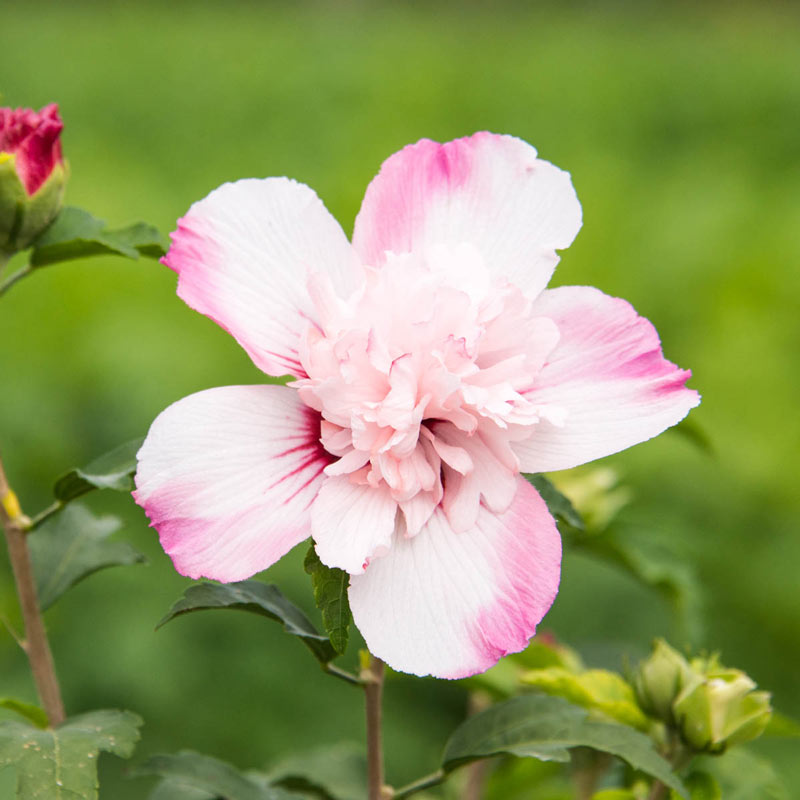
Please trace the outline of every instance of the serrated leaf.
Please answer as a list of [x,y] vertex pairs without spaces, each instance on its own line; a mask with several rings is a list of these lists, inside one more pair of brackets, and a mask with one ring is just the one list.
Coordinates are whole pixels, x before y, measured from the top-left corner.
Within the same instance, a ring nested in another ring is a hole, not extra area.
[[547,478],[540,474],[525,474],[524,476],[534,487],[539,493],[546,504],[552,516],[578,530],[584,530],[585,526],[583,520],[567,497],[560,492]]
[[687,797],[684,787],[667,762],[654,750],[651,738],[627,726],[590,720],[585,710],[559,697],[531,695],[519,697],[498,704],[466,720],[453,734],[446,745],[442,765],[446,772],[473,760],[504,754],[548,760],[565,761],[569,759],[569,749],[576,747],[588,747],[617,756],[634,768],[650,775]]
[[91,712],[68,719],[56,728],[43,730],[23,722],[9,721],[0,723],[0,769],[14,765],[17,775],[17,800],[96,800],[98,795],[97,760],[100,751],[109,752],[124,758],[130,757],[139,738],[139,729],[143,721],[131,712],[106,710]]
[[332,645],[337,654],[344,653],[348,644],[349,626],[352,617],[348,599],[349,575],[344,570],[328,567],[321,562],[312,542],[304,560],[304,570],[311,576],[313,592],[316,604],[321,613],[324,627]]
[[335,657],[336,653],[329,639],[318,631],[301,610],[287,599],[276,586],[262,583],[256,580],[248,580],[229,584],[199,583],[189,587],[155,628],[160,627],[178,616],[192,612],[215,609],[229,609],[251,612],[282,623],[285,631],[299,638],[322,664],[326,664]]
[[47,728],[49,724],[49,720],[45,711],[38,706],[21,701],[14,698],[4,697],[0,697],[0,707],[14,712],[20,715],[32,723],[37,727],[42,729]]
[[28,536],[30,550],[40,607],[44,610],[50,607],[69,589],[80,581],[99,570],[115,566],[130,565],[146,561],[145,557],[125,541],[108,541],[108,537],[123,526],[122,520],[113,516],[98,517],[81,504],[66,507],[61,513],[46,520],[41,526]]
[[595,669],[574,673],[558,666],[528,671],[521,678],[522,683],[536,688],[552,696],[560,696],[573,703],[589,710],[595,710],[620,723],[645,731],[649,728],[650,722],[636,702],[633,689],[619,674],[607,670]]
[[141,447],[144,439],[136,439],[125,443],[92,461],[85,467],[72,469],[57,480],[54,487],[55,498],[65,503],[95,489],[112,489],[117,491],[130,492],[134,487],[132,477],[136,470],[136,454]]
[[107,228],[106,223],[83,209],[65,206],[54,221],[34,243],[30,261],[33,267],[40,267],[59,262],[100,255],[114,254],[136,259],[141,255],[157,258],[165,253],[165,243],[160,233],[152,226],[142,223],[138,223],[114,230]]
[[285,758],[270,770],[269,778],[273,785],[309,793],[321,800],[362,800],[368,794],[366,781],[367,767],[364,747],[353,743],[345,742],[337,745],[318,748]]
[[[192,751],[187,750],[174,754],[161,754],[152,756],[130,773],[134,777],[157,775],[167,778],[166,787],[177,787],[184,794],[177,794],[175,798],[223,798],[229,800],[302,800],[295,795],[290,794],[279,788],[261,786],[256,782],[230,764],[215,758]],[[190,789],[208,794],[185,795]],[[163,800],[172,797],[168,794],[164,794],[163,783],[161,789]]]
[[114,240],[136,249],[140,255],[154,259],[158,259],[165,255],[169,243],[162,234],[152,225],[142,222],[138,222],[122,228],[115,229],[106,233],[113,236]]

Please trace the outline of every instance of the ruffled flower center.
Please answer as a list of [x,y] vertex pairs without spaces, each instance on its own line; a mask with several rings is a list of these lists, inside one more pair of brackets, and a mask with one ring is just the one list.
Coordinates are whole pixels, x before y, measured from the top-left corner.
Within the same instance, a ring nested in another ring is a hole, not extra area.
[[501,514],[513,500],[519,464],[511,443],[527,438],[541,419],[563,425],[564,409],[534,403],[527,395],[560,336],[554,321],[533,314],[531,301],[510,283],[492,280],[479,252],[470,245],[433,247],[423,254],[389,254],[382,268],[365,267],[363,284],[353,297],[342,299],[324,276],[314,275],[309,282],[317,313],[316,321],[309,325],[301,347],[300,360],[309,377],[294,382],[303,401],[321,414],[321,443],[337,460],[325,468],[328,475],[348,475],[352,483],[387,488],[404,513],[408,535],[416,534],[440,502],[455,529],[467,529],[474,523],[480,501]]

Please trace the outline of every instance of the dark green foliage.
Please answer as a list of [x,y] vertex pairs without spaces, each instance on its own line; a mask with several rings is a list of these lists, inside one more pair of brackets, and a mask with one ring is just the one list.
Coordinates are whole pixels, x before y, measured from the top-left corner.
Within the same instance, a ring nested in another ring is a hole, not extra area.
[[125,758],[130,757],[139,738],[139,729],[143,721],[136,715],[127,711],[104,710],[91,712],[68,719],[55,729],[42,729],[22,722],[8,721],[0,723],[0,768],[15,766],[17,774],[17,800],[97,800],[97,760],[100,750]]
[[176,617],[191,612],[214,609],[230,609],[251,612],[282,623],[285,631],[299,638],[323,665],[335,658],[336,653],[329,639],[319,632],[301,610],[287,599],[276,586],[265,584],[255,579],[229,584],[201,583],[190,586],[155,627],[159,628]]
[[542,695],[530,695],[519,697],[497,704],[465,721],[450,738],[446,746],[442,764],[447,771],[474,760],[504,754],[531,757],[547,761],[568,761],[570,748],[588,747],[617,756],[632,766],[660,780],[686,797],[685,790],[668,763],[655,751],[652,740],[647,736],[627,726],[591,720],[585,710],[558,697]]
[[352,617],[347,594],[349,583],[349,575],[344,570],[328,567],[320,561],[312,542],[304,560],[304,569],[311,577],[315,602],[321,613],[324,627],[337,654],[344,653],[348,644],[349,627]]
[[47,519],[39,528],[29,535],[29,544],[37,585],[37,594],[41,608],[46,609],[55,603],[69,588],[98,570],[114,566],[130,565],[145,562],[146,558],[125,541],[108,541],[109,537],[123,526],[122,520],[113,516],[97,517],[84,505],[76,504],[63,509],[60,513]]
[[31,264],[35,267],[92,256],[112,254],[137,259],[142,255],[153,258],[160,258],[166,251],[166,241],[156,228],[143,222],[110,231],[104,222],[83,209],[66,206],[42,235],[34,242]]
[[228,800],[302,800],[296,795],[291,794],[281,789],[263,785],[258,781],[244,774],[231,765],[218,759],[187,750],[174,754],[162,754],[152,756],[132,772],[132,777],[158,775],[167,779],[151,794],[151,800],[158,798],[162,800]]
[[136,454],[143,443],[143,439],[134,439],[99,457],[82,468],[74,468],[58,479],[54,487],[54,493],[57,500],[66,503],[94,489],[110,489],[125,492],[133,490],[132,476],[136,469]]
[[550,512],[556,519],[578,530],[584,530],[584,522],[568,498],[557,489],[547,478],[540,474],[528,474],[524,476],[537,490],[547,505]]

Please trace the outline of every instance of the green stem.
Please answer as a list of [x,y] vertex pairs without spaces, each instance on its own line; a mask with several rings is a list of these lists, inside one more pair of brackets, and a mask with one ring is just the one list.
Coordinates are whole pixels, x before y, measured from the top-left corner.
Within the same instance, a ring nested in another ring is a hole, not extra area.
[[392,796],[392,800],[400,800],[418,792],[441,784],[447,776],[443,770],[439,770],[396,790]]
[[29,263],[0,283],[0,297],[4,294],[17,282],[31,273],[34,269],[32,265]]

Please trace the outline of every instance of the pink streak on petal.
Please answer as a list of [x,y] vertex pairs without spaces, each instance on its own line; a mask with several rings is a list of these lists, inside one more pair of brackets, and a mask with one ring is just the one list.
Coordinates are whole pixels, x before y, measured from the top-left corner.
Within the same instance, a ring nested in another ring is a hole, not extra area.
[[340,227],[310,187],[282,178],[248,179],[222,185],[191,207],[172,235],[173,243],[163,262],[179,274],[178,294],[188,305],[213,319],[232,335],[266,374],[307,377],[300,360],[301,340],[308,326],[315,324],[315,309],[306,284],[312,271],[324,272],[332,285],[345,296],[357,286],[362,278],[356,256]]
[[558,260],[555,250],[568,247],[581,225],[581,211],[568,174],[537,158],[535,148],[513,137],[482,132],[443,144],[424,140],[406,147],[386,160],[368,188],[354,227],[353,244],[365,263],[381,266],[389,253],[423,252],[442,243],[453,247],[467,243],[476,248],[495,277],[507,277],[533,298],[544,288]]
[[[549,513],[544,502],[535,490],[524,487],[520,484],[521,488],[511,508],[504,518],[515,535],[502,541],[500,556],[506,572],[505,576],[515,588],[516,594],[500,595],[493,606],[482,611],[478,618],[476,629],[480,631],[479,644],[483,649],[488,666],[507,654],[518,652],[525,648],[540,622],[554,602],[559,587],[562,550],[561,539],[554,522],[548,525],[541,522]],[[529,531],[533,520],[539,520],[538,536],[531,537]]]
[[562,335],[530,390],[524,394],[535,405],[560,407],[564,412],[563,424],[557,426],[544,418],[527,439],[513,444],[523,471],[536,472],[569,468],[616,452],[653,437],[680,421],[700,401],[697,392],[684,386],[691,373],[664,359],[658,335],[650,322],[639,316],[626,301],[608,296],[591,287],[563,287],[544,292],[534,304],[534,312],[553,319]]
[[320,445],[320,415],[302,404],[292,389],[276,386],[239,386],[207,390],[179,401],[164,411],[154,422],[139,453],[134,498],[144,509],[159,534],[164,548],[182,574],[225,581],[242,580],[267,567],[311,534],[310,507],[324,480],[323,471],[332,458]]

